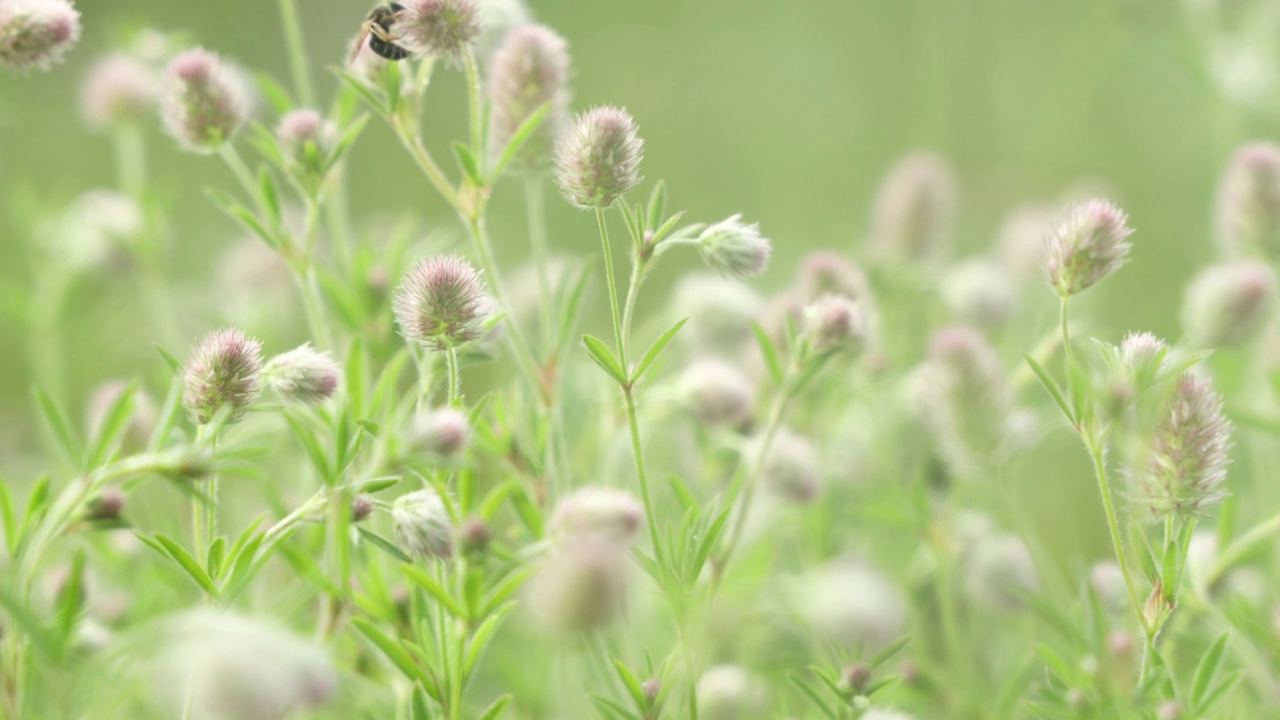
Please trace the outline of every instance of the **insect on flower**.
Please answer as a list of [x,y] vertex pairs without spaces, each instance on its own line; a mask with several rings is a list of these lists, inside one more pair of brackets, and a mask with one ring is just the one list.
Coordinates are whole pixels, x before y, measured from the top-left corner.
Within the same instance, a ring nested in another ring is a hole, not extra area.
[[399,61],[409,56],[410,51],[395,42],[400,38],[392,32],[392,27],[399,18],[404,9],[401,4],[393,2],[375,7],[362,25],[349,60],[349,65],[354,63],[367,38],[369,48],[379,56],[391,61]]

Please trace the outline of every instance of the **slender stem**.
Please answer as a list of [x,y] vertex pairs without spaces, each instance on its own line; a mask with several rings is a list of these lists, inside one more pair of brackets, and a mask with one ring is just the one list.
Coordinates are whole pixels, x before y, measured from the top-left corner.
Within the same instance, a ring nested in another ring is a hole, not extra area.
[[624,387],[623,392],[628,421],[634,461],[638,482],[645,511],[645,524],[649,529],[655,557],[661,566],[664,562],[658,527],[657,518],[654,512],[649,490],[639,429],[638,417],[633,390],[629,387]]
[[398,116],[387,118],[393,129],[406,149],[435,189],[450,206],[456,210],[460,208],[458,195],[455,189],[444,172],[434,160],[419,138],[407,128],[404,121]]
[[[639,288],[643,281],[647,270],[645,261],[638,259],[633,260],[627,295],[625,300],[622,318],[622,340],[621,355],[625,358],[630,357],[630,340],[634,310],[638,295]],[[624,359],[624,365],[629,373],[631,368],[628,368]]]
[[298,282],[310,330],[313,338],[322,349],[333,349],[334,341],[325,319],[323,295],[320,286],[313,252],[315,232],[318,221],[319,207],[314,199],[308,198],[305,204],[305,223],[295,270],[295,276]]
[[483,125],[484,119],[482,104],[482,91],[477,64],[473,50],[468,46],[464,56],[464,65],[468,92],[471,150],[479,156],[486,149],[482,146],[485,129]]
[[295,0],[279,0],[278,4],[285,42],[296,92],[304,107],[315,107],[316,99],[310,80],[308,69],[309,64],[304,44]]
[[611,249],[606,220],[603,209],[597,207],[596,214],[602,246],[603,260],[606,272],[606,280],[614,331],[615,343],[624,372],[631,372],[625,352],[621,315],[618,304],[617,287],[614,273]]
[[[208,501],[205,507],[205,523],[206,541],[203,551],[196,555],[198,561],[203,562],[207,556],[207,552],[212,546],[218,535],[217,513],[219,498],[219,474],[215,471],[209,474],[207,482],[207,489]],[[216,452],[218,438],[216,435],[210,439],[210,449]]]
[[462,407],[461,382],[456,348],[449,347],[446,354],[446,358],[448,382],[448,403],[449,407]]
[[1070,371],[1073,366],[1074,362],[1073,354],[1069,336],[1068,307],[1069,296],[1063,296],[1060,303],[1060,325],[1064,352],[1065,364],[1067,371],[1066,379],[1069,389],[1071,381],[1071,375]]
[[143,200],[147,180],[145,144],[143,130],[136,123],[120,126],[113,134],[117,181],[122,191],[137,203]]
[[[742,500],[726,540],[723,554],[719,563],[719,573],[727,565],[740,539],[753,499],[756,486],[763,467],[781,426],[781,422],[791,398],[792,378],[797,372],[794,362],[773,402],[758,449],[750,460],[743,480],[741,484]],[[733,503],[735,493],[731,492],[728,502]]]
[[549,257],[542,178],[540,174],[531,173],[525,176],[524,188],[530,244],[537,277],[541,328],[544,354],[553,352],[553,321]]
[[1143,604],[1135,584],[1121,537],[1119,524],[1107,475],[1101,446],[1087,439],[1086,444],[1092,458],[1099,490],[1103,505],[1114,553],[1136,616],[1145,635],[1149,630],[1143,611]]

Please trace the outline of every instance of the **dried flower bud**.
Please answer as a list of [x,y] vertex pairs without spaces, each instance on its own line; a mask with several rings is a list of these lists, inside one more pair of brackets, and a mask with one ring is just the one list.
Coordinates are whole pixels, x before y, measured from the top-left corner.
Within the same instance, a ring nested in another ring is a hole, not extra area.
[[101,130],[124,124],[137,122],[148,116],[154,108],[159,88],[159,80],[156,73],[145,63],[131,55],[116,53],[100,59],[93,67],[82,85],[80,103],[83,118],[91,128]]
[[624,109],[608,106],[596,106],[580,114],[559,136],[554,151],[554,160],[556,179],[566,200],[581,209],[601,209],[609,207],[622,195],[640,184],[639,166],[643,155],[643,142],[638,136],[634,120]]
[[635,536],[644,520],[643,506],[632,494],[623,490],[598,486],[585,486],[563,497],[558,501],[548,526],[548,534],[559,541],[575,542],[584,535],[598,535],[620,544],[629,543]]
[[855,663],[846,666],[842,669],[838,687],[848,696],[861,695],[865,690],[872,677],[871,669],[865,663]]
[[421,413],[414,419],[409,435],[409,443],[417,451],[448,459],[458,455],[467,447],[470,437],[470,424],[468,416],[455,408],[444,407]]
[[[759,474],[760,482],[779,496],[798,503],[806,503],[812,501],[820,490],[822,475],[821,467],[816,449],[810,440],[786,428],[780,428],[775,435],[767,456],[758,460],[762,465]],[[757,458],[763,438],[757,438],[751,453]]]
[[279,625],[220,610],[200,609],[172,616],[161,623],[158,638],[161,647],[150,660],[155,690],[172,710],[172,717],[187,709],[191,717],[248,720],[271,720],[292,714],[296,710],[319,706],[337,693],[338,675],[322,646]]
[[693,347],[703,352],[736,356],[743,344],[750,341],[752,336],[751,324],[761,308],[762,302],[756,291],[738,281],[708,274],[694,274],[682,278],[677,284],[672,294],[671,313],[676,316],[689,318],[677,337],[686,341]]
[[967,550],[963,559],[965,569],[964,578],[965,591],[977,604],[998,612],[1006,612],[1018,609],[1023,605],[1023,594],[1034,591],[1038,585],[1038,575],[1030,554],[1022,540],[1015,535],[1007,533],[990,533],[979,535]]
[[705,263],[723,276],[745,279],[761,275],[767,268],[772,249],[769,241],[760,235],[758,224],[742,222],[740,214],[735,214],[727,219],[709,226],[702,231],[698,238],[698,249]]
[[547,103],[548,109],[536,131],[528,137],[515,161],[517,165],[530,169],[548,163],[553,145],[567,120],[570,94],[568,88],[569,58],[565,40],[550,28],[540,25],[526,25],[510,30],[488,62],[488,95],[491,103],[490,120],[490,139],[495,156],[504,150],[517,130],[540,107]]
[[492,540],[492,531],[487,523],[482,517],[472,516],[463,521],[458,532],[460,548],[464,556],[475,557],[486,553]]
[[179,54],[168,64],[162,114],[167,130],[185,149],[195,152],[211,153],[230,140],[248,117],[248,95],[239,75],[225,64],[217,55],[201,48],[195,48]]
[[947,250],[953,228],[957,193],[955,177],[945,159],[931,152],[919,151],[905,156],[892,169],[880,187],[872,211],[871,241],[881,255],[898,262],[927,262],[935,260]]
[[1236,150],[1219,184],[1216,206],[1216,226],[1218,242],[1226,254],[1233,257],[1249,256],[1272,260],[1280,258],[1280,147],[1273,143],[1260,141],[1247,144]]
[[404,45],[432,56],[443,58],[452,63],[458,63],[475,40],[481,29],[474,0],[405,0],[401,16],[394,26]]
[[531,608],[555,630],[568,633],[587,632],[610,624],[623,613],[626,604],[627,584],[627,559],[623,545],[593,532],[557,547],[541,572],[530,581],[528,595]]
[[1231,426],[1223,414],[1223,401],[1208,381],[1185,373],[1177,382],[1162,417],[1158,422],[1138,460],[1126,472],[1131,500],[1135,506],[1147,512],[1152,519],[1160,519],[1171,514],[1190,516],[1201,514],[1224,497],[1226,492],[1222,487],[1230,460],[1228,456]]
[[1050,284],[1061,297],[1068,297],[1085,290],[1127,262],[1131,245],[1124,240],[1133,232],[1128,226],[1126,214],[1113,204],[1103,199],[1093,199],[1070,207],[1055,225],[1046,241],[1046,266]]
[[1200,272],[1187,288],[1183,309],[1183,327],[1189,344],[1194,347],[1208,348],[1237,346],[1251,338],[1270,314],[1275,294],[1275,277],[1268,265],[1256,260],[1241,260],[1211,266]]
[[865,344],[867,333],[867,324],[861,307],[849,298],[832,294],[828,294],[817,299],[804,309],[804,333],[814,350],[820,353],[840,351],[859,352]]
[[393,504],[391,512],[394,537],[401,550],[417,561],[428,563],[437,559],[446,560],[452,556],[453,546],[452,535],[453,529],[452,522],[442,498],[434,489],[426,488],[399,497]]
[[358,523],[368,518],[372,513],[375,507],[373,499],[368,494],[358,494],[352,500],[350,521],[353,523]]
[[475,339],[481,335],[487,301],[480,273],[465,260],[455,255],[429,257],[418,262],[404,277],[395,291],[393,306],[401,334],[405,339],[431,349],[444,351]]
[[125,505],[126,499],[124,494],[118,488],[108,487],[102,490],[93,498],[89,500],[85,507],[84,519],[90,521],[108,521],[118,519]]
[[324,169],[323,163],[337,141],[337,128],[333,123],[325,119],[318,111],[311,109],[298,109],[285,114],[278,123],[275,132],[281,151],[285,158],[314,173],[319,173]]
[[680,392],[694,420],[699,423],[710,426],[741,427],[753,418],[755,407],[755,389],[751,381],[741,369],[725,361],[713,358],[703,358],[692,363],[682,374],[679,381]]
[[0,4],[0,64],[19,70],[31,69],[48,70],[51,66],[62,61],[64,55],[77,43],[81,31],[80,14],[68,0],[7,0]]
[[184,387],[183,402],[194,424],[208,424],[222,406],[231,406],[230,423],[239,420],[258,397],[262,384],[262,366],[261,343],[235,328],[224,328],[211,333],[198,342],[184,365]]
[[998,328],[1007,321],[1013,310],[1015,298],[1015,290],[1008,272],[998,263],[987,259],[975,258],[961,263],[950,269],[944,279],[940,288],[942,299],[957,321],[983,328]]
[[697,682],[696,689],[698,716],[706,720],[749,720],[766,717],[767,713],[765,689],[764,683],[743,668],[735,665],[720,665],[707,669]]
[[657,700],[662,687],[660,679],[655,678],[651,678],[644,681],[641,685],[641,691],[649,706],[652,707]]
[[340,380],[341,368],[327,351],[316,351],[308,342],[292,350],[275,356],[268,361],[263,370],[263,378],[268,386],[287,399],[308,403],[319,403],[332,396],[336,390]]
[[845,560],[831,563],[809,572],[792,589],[792,601],[802,616],[826,639],[844,648],[877,649],[900,637],[906,629],[908,604],[895,585],[879,571],[861,562]]

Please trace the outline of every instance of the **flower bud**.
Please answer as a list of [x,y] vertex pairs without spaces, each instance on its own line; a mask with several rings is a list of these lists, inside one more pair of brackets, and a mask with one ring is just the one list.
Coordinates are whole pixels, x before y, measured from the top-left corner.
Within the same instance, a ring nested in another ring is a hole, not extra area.
[[[780,428],[775,435],[767,456],[761,459],[762,466],[759,474],[760,482],[779,496],[798,503],[809,503],[815,498],[821,487],[822,472],[816,448],[808,439],[785,428]],[[754,452],[759,453],[758,445],[764,438],[759,438]]]
[[943,301],[955,319],[963,323],[987,329],[998,328],[1008,320],[1013,310],[1015,298],[1015,290],[1008,273],[1000,264],[990,260],[976,258],[961,263],[950,269],[943,280],[940,290]]
[[670,313],[675,316],[689,318],[677,337],[685,340],[693,347],[704,352],[736,356],[743,344],[751,341],[752,335],[751,325],[762,304],[760,297],[754,290],[738,281],[708,274],[694,274],[681,278],[673,292]]
[[1183,309],[1183,326],[1188,342],[1192,347],[1207,348],[1237,346],[1251,338],[1269,315],[1275,294],[1275,277],[1268,265],[1256,260],[1241,260],[1211,266],[1200,272],[1187,288]]
[[446,560],[452,556],[453,546],[452,537],[453,525],[441,496],[434,489],[425,488],[399,497],[393,504],[391,512],[394,537],[399,548],[416,561],[427,563],[437,559]]
[[298,109],[285,114],[277,124],[275,132],[281,151],[285,158],[310,172],[318,174],[324,170],[323,164],[338,140],[336,126],[314,109]]
[[655,678],[651,678],[644,681],[641,685],[641,691],[649,707],[652,708],[657,700],[662,687],[660,679]]
[[445,407],[421,413],[414,419],[409,435],[409,444],[417,451],[447,459],[455,457],[467,447],[470,437],[470,423],[467,416],[456,408]]
[[125,505],[126,500],[125,496],[118,488],[108,487],[102,490],[93,498],[89,500],[85,507],[84,519],[90,521],[110,521],[118,519]]
[[1229,455],[1231,425],[1224,416],[1222,399],[1212,388],[1209,381],[1187,373],[1178,380],[1161,417],[1135,462],[1125,472],[1133,506],[1146,512],[1151,519],[1158,520],[1170,515],[1196,516],[1220,501],[1227,493],[1222,487],[1230,460]]
[[1157,709],[1156,716],[1157,720],[1180,720],[1182,717],[1181,707],[1176,700],[1166,700],[1160,704]]
[[1273,143],[1260,141],[1247,144],[1236,150],[1220,181],[1216,203],[1216,227],[1218,243],[1227,255],[1233,257],[1247,256],[1273,260],[1280,258],[1280,147]]
[[744,279],[759,276],[766,270],[771,254],[771,243],[760,235],[758,224],[742,222],[740,214],[736,214],[706,228],[698,236],[698,249],[705,263],[723,276]]
[[523,123],[542,105],[548,104],[548,110],[534,133],[528,136],[514,163],[529,170],[549,162],[552,146],[567,120],[570,95],[568,89],[569,58],[565,40],[550,28],[540,25],[526,25],[510,30],[488,62],[488,94],[490,101],[490,139],[494,156],[500,154]]
[[643,154],[643,141],[638,137],[635,122],[625,110],[610,106],[596,106],[582,113],[560,135],[553,150],[556,179],[566,200],[581,209],[601,209],[609,207],[621,196],[640,183],[639,167]]
[[1071,206],[1053,227],[1046,241],[1046,266],[1050,284],[1060,296],[1065,298],[1083,291],[1126,263],[1131,245],[1124,240],[1133,232],[1127,225],[1127,218],[1124,212],[1107,200],[1093,199]]
[[864,663],[855,663],[846,666],[842,669],[838,687],[849,697],[863,694],[872,676],[871,669]]
[[395,25],[396,32],[401,36],[401,43],[406,46],[452,63],[458,63],[475,40],[481,29],[474,0],[404,0],[402,13]]
[[696,683],[696,695],[699,718],[706,720],[748,720],[767,717],[766,696],[763,682],[741,667],[734,665],[720,665],[707,669]]
[[475,339],[481,335],[487,301],[480,273],[465,260],[455,255],[429,257],[420,261],[406,273],[395,291],[393,305],[401,335],[407,340],[435,350],[447,350]]
[[230,140],[248,117],[248,97],[240,77],[215,54],[200,48],[195,48],[179,54],[168,64],[162,114],[167,131],[187,150],[205,153],[213,152]]
[[553,630],[569,633],[587,632],[610,624],[621,615],[625,608],[627,588],[627,559],[623,545],[598,534],[575,536],[574,542],[558,545],[540,574],[530,580],[528,594],[531,609],[548,623]]
[[148,116],[154,108],[159,87],[158,77],[151,67],[131,55],[116,53],[100,59],[93,67],[82,85],[80,103],[82,116],[91,129],[100,130],[137,122]]
[[211,333],[198,342],[183,367],[184,385],[183,401],[193,424],[207,424],[224,404],[231,407],[230,423],[239,420],[260,395],[262,381],[261,343],[235,328],[225,328]]
[[464,556],[472,557],[484,555],[488,551],[492,538],[492,532],[488,524],[482,517],[472,516],[463,521],[458,533],[460,548]]
[[372,513],[375,506],[372,498],[366,494],[358,494],[352,500],[350,522],[355,523],[361,522],[369,517]]
[[644,520],[643,505],[630,493],[623,490],[598,486],[585,486],[563,497],[558,501],[548,526],[548,535],[558,541],[573,542],[585,535],[599,535],[621,544],[629,543],[635,536]]
[[942,157],[930,152],[920,151],[905,156],[892,169],[880,187],[872,211],[871,241],[880,255],[896,262],[930,262],[946,252],[953,229],[957,193],[955,177],[947,163]]
[[828,294],[818,298],[804,309],[804,333],[813,349],[820,353],[839,351],[857,352],[865,345],[867,332],[866,321],[861,307],[849,298],[832,294]]
[[340,381],[341,368],[327,351],[318,351],[305,343],[294,350],[277,355],[267,362],[263,370],[263,376],[268,386],[287,399],[313,404],[321,402],[333,395]]
[[692,363],[682,374],[679,381],[680,392],[694,420],[700,424],[716,427],[739,427],[749,422],[755,414],[755,389],[751,381],[741,369],[725,361],[713,358],[703,358]]
[[68,0],[6,0],[0,4],[0,64],[19,70],[34,69],[47,70],[53,65],[62,61],[64,56],[78,41],[81,31],[80,14]]

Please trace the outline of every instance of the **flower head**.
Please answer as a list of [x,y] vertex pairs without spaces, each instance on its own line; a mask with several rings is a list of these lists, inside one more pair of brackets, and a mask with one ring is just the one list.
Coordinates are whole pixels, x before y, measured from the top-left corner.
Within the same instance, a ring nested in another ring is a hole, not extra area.
[[144,62],[128,54],[116,53],[100,59],[92,68],[82,85],[80,103],[82,115],[89,126],[94,129],[103,129],[140,120],[145,117],[153,110],[159,89],[159,79],[156,73]]
[[440,57],[454,63],[458,62],[481,31],[475,0],[405,0],[401,16],[394,26],[405,45],[435,57]]
[[627,591],[627,557],[624,545],[604,536],[595,533],[575,537],[574,542],[561,544],[555,548],[542,571],[529,582],[527,593],[530,606],[552,629],[564,633],[581,633],[604,627],[619,617],[625,611]]
[[481,335],[487,301],[480,273],[465,260],[455,255],[429,257],[418,262],[405,276],[395,292],[393,304],[401,335],[408,340],[436,350],[446,350],[475,339]]
[[752,333],[751,323],[761,308],[761,298],[753,289],[739,281],[706,273],[695,273],[681,278],[672,293],[671,312],[678,317],[686,315],[689,319],[678,336],[700,351],[721,354],[736,354],[744,343],[750,340]]
[[827,294],[842,295],[858,302],[868,302],[872,297],[867,279],[862,269],[849,260],[844,255],[832,250],[819,250],[806,255],[802,260],[797,276],[797,286],[802,297],[810,301]]
[[880,187],[872,211],[871,241],[881,255],[898,262],[928,262],[944,253],[949,243],[954,219],[957,193],[955,177],[945,159],[931,152],[919,151],[905,156],[890,172]]
[[1184,331],[1191,346],[1208,348],[1238,345],[1250,338],[1259,328],[1269,315],[1275,294],[1275,276],[1269,266],[1259,260],[1240,260],[1211,266],[1199,273],[1187,288],[1182,317]]
[[1106,200],[1094,199],[1070,206],[1046,239],[1046,266],[1050,284],[1061,297],[1069,297],[1088,288],[1126,263],[1131,245],[1124,240],[1133,232],[1127,225],[1127,216],[1118,207]]
[[316,110],[304,108],[291,111],[283,116],[276,127],[276,137],[285,158],[317,172],[323,168],[311,166],[321,164],[337,141],[337,130],[334,124],[326,119]]
[[1007,270],[997,262],[984,259],[972,259],[954,266],[945,277],[940,288],[943,300],[957,320],[983,328],[993,328],[1001,326],[1010,316],[1014,308],[1015,294],[1013,283]]
[[466,448],[470,437],[470,423],[467,415],[452,407],[444,407],[421,413],[415,418],[409,434],[410,443],[418,451],[444,458],[451,458]]
[[198,47],[180,53],[171,60],[165,74],[166,83],[162,111],[163,120],[168,131],[185,149],[197,152],[212,152],[230,139],[248,117],[248,97],[240,77],[215,54]]
[[442,498],[434,489],[424,488],[399,497],[393,504],[391,512],[393,532],[397,545],[408,555],[418,561],[425,562],[451,558],[453,549],[453,530],[452,521]]
[[794,586],[792,598],[797,610],[824,639],[843,647],[856,648],[878,648],[899,637],[906,629],[908,603],[894,584],[878,569],[859,561],[842,560],[829,563],[802,576]]
[[1280,258],[1280,146],[1270,142],[1261,141],[1247,144],[1236,150],[1219,184],[1216,205],[1216,228],[1219,245],[1231,256],[1250,256],[1273,260]]
[[828,294],[818,298],[804,309],[804,333],[814,350],[821,353],[845,350],[856,351],[864,345],[867,337],[867,322],[862,308],[854,301],[849,298],[833,294]]
[[[778,496],[799,503],[811,502],[820,490],[822,473],[817,450],[809,439],[786,428],[781,428],[776,433],[766,456],[760,459],[761,464],[760,477],[762,483]],[[755,441],[758,445],[764,438],[760,438]]]
[[598,535],[623,544],[631,542],[644,520],[643,506],[633,495],[625,491],[601,486],[585,486],[560,499],[557,503],[549,525],[549,535],[555,538],[572,543],[586,535]]
[[193,423],[207,424],[224,405],[231,408],[230,422],[240,419],[260,394],[262,383],[262,366],[261,343],[235,328],[225,328],[213,332],[203,338],[194,348],[183,367],[184,383],[183,401]]
[[722,275],[742,279],[759,276],[766,270],[771,254],[771,243],[760,234],[758,223],[743,223],[739,213],[705,228],[698,237],[698,250],[707,265]]
[[63,59],[65,53],[77,43],[81,31],[80,14],[68,0],[6,0],[0,3],[0,64],[19,70],[32,69],[46,70]]
[[703,673],[696,685],[696,693],[699,717],[709,720],[750,720],[764,717],[766,713],[764,683],[743,668],[735,665],[719,665],[710,668]]
[[1226,493],[1222,486],[1228,469],[1231,425],[1223,414],[1223,401],[1208,381],[1187,373],[1178,380],[1163,412],[1137,459],[1126,472],[1131,500],[1135,507],[1145,511],[1155,520],[1172,514],[1191,516],[1200,514],[1223,498]]
[[488,62],[488,95],[491,103],[490,120],[490,138],[494,154],[501,153],[521,125],[542,105],[549,104],[548,109],[536,131],[527,138],[516,162],[527,168],[542,165],[549,161],[553,143],[567,121],[569,98],[568,82],[569,60],[565,39],[549,28],[541,25],[526,25],[510,30]]
[[263,376],[268,386],[286,398],[308,403],[318,403],[332,396],[336,390],[340,380],[341,368],[327,351],[317,351],[307,343],[293,350],[274,356],[264,367]]
[[708,426],[739,427],[750,421],[754,415],[755,405],[755,389],[749,377],[738,367],[723,360],[708,357],[695,361],[682,374],[679,381],[680,391],[694,420]]
[[554,162],[557,181],[566,199],[572,204],[583,209],[607,208],[622,195],[637,186],[640,181],[639,167],[643,154],[643,141],[639,138],[634,120],[625,110],[610,106],[596,106],[579,115],[560,135],[554,150]]

